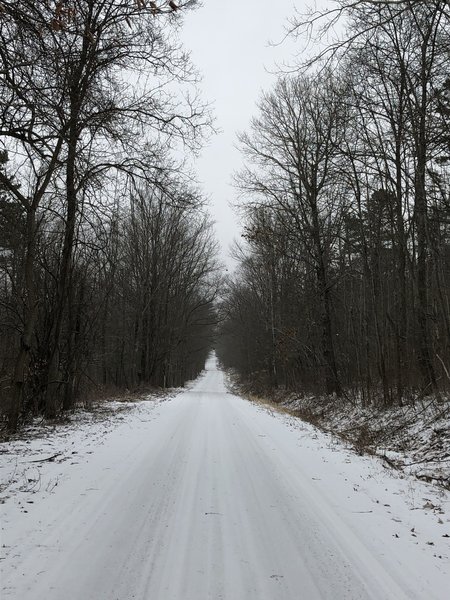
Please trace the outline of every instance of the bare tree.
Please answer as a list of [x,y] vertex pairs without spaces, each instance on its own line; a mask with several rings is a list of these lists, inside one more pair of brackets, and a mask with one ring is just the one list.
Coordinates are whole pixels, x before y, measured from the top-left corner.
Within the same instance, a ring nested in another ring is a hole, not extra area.
[[[419,394],[431,394],[447,387],[450,344],[448,313],[449,284],[448,275],[448,79],[449,37],[448,2],[337,2],[338,11],[327,16],[348,16],[348,28],[342,41],[301,67],[318,66],[314,74],[282,77],[272,91],[264,95],[250,132],[241,138],[246,166],[238,180],[244,200],[248,245],[240,259],[241,269],[225,295],[224,337],[219,356],[256,386],[262,381],[255,373],[268,372],[275,353],[277,373],[283,372],[280,355],[295,356],[296,366],[288,369],[293,375],[272,381],[316,393],[314,375],[325,362],[327,374],[338,372],[339,387],[352,402],[398,404]],[[320,59],[330,60],[335,59],[332,78]],[[297,316],[293,319],[284,308],[288,297]],[[234,358],[231,351],[233,339],[241,352]],[[271,288],[276,289],[279,303],[272,303]],[[333,378],[324,385],[325,391],[333,391]],[[263,331],[274,330],[274,342]],[[272,250],[276,267],[271,278]],[[313,26],[314,17],[303,24]],[[276,319],[270,318],[275,305]]]
[[265,95],[259,105],[260,116],[252,121],[251,133],[240,136],[243,150],[250,166],[238,176],[239,185],[244,192],[258,195],[263,201],[288,213],[298,241],[304,249],[315,272],[321,307],[322,349],[327,392],[340,394],[341,390],[334,347],[331,303],[332,279],[330,270],[333,246],[340,223],[341,198],[331,187],[334,157],[344,131],[345,122],[331,78],[326,76],[317,81],[304,77],[285,78],[280,81],[273,92]]
[[[49,215],[58,216],[63,233],[55,275],[54,309],[47,338],[48,350],[45,390],[47,415],[52,418],[58,410],[64,380],[60,359],[64,321],[71,299],[71,284],[77,228],[82,220],[85,195],[100,189],[100,183],[113,169],[125,175],[125,180],[161,181],[166,168],[160,159],[177,139],[193,151],[197,148],[210,119],[195,93],[196,74],[173,34],[180,21],[180,11],[165,5],[147,7],[144,2],[79,0],[53,5],[22,0],[2,3],[0,42],[2,100],[1,135],[10,158],[9,172],[0,174],[1,182],[27,215],[26,255],[24,263],[23,330],[12,381],[10,427],[16,427],[39,308],[36,286],[36,247],[41,219]],[[176,90],[186,84],[185,103],[181,102]],[[191,0],[178,8],[186,9],[196,4]]]

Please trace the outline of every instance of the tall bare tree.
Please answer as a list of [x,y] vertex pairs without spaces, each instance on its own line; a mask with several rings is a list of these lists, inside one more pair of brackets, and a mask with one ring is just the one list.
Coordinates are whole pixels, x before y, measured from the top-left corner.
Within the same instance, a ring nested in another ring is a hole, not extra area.
[[252,121],[250,133],[240,137],[243,151],[249,165],[239,176],[239,185],[245,193],[258,195],[261,202],[277,207],[288,214],[291,220],[291,227],[309,260],[310,268],[314,269],[321,309],[322,349],[324,365],[324,375],[327,392],[340,394],[341,390],[335,353],[332,317],[331,295],[333,286],[331,273],[332,251],[341,220],[342,202],[338,192],[331,187],[336,151],[345,130],[345,121],[332,80],[328,75],[319,80],[303,77],[282,78],[272,93],[265,94],[259,106],[260,116]]

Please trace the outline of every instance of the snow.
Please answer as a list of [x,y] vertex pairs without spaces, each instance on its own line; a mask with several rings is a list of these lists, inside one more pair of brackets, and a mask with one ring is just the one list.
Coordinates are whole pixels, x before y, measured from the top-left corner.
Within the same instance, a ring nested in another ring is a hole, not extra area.
[[[376,458],[358,456],[330,436],[293,417],[247,401],[227,391],[223,374],[212,357],[204,374],[194,384],[168,402],[143,401],[120,413],[121,420],[82,422],[33,439],[3,446],[0,463],[4,485],[2,493],[2,600],[133,600],[210,600],[423,599],[448,599],[450,521],[448,492],[406,476],[402,478]],[[32,462],[57,455],[52,461]]]
[[359,398],[344,397],[339,399],[319,396],[300,396],[281,389],[273,400],[293,414],[320,426],[322,430],[330,432],[364,452],[375,454],[387,460],[398,469],[426,481],[436,483],[450,490],[450,397],[443,395],[422,398],[411,396],[403,406],[383,407],[382,403],[370,406],[363,406]]

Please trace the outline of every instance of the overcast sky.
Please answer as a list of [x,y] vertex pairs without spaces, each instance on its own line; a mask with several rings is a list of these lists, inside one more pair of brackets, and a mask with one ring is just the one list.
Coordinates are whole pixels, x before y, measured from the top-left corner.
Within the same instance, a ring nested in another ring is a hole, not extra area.
[[[222,132],[213,138],[197,163],[197,170],[205,192],[211,199],[211,212],[216,222],[217,237],[222,247],[222,256],[228,265],[233,264],[228,257],[230,243],[241,235],[237,218],[228,204],[237,197],[231,183],[232,173],[241,166],[241,159],[236,147],[236,132],[246,129],[251,118],[255,113],[255,105],[262,89],[266,89],[273,84],[275,77],[267,71],[274,70],[276,63],[289,62],[296,47],[290,42],[275,48],[269,45],[269,41],[277,42],[282,39],[287,20],[294,12],[294,0],[204,0],[204,6],[186,16],[182,38],[187,49],[191,51],[193,62],[203,75],[202,89],[205,99],[213,102],[217,126]],[[299,0],[296,4],[300,8],[306,4]]]

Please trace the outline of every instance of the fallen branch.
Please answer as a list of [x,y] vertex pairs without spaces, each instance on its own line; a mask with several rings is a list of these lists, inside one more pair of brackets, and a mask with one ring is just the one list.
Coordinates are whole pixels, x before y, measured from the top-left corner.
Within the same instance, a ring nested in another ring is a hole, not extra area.
[[30,461],[28,461],[33,463],[44,462],[51,462],[56,458],[61,455],[62,455],[62,452],[60,452],[56,454],[44,459],[39,459]]

